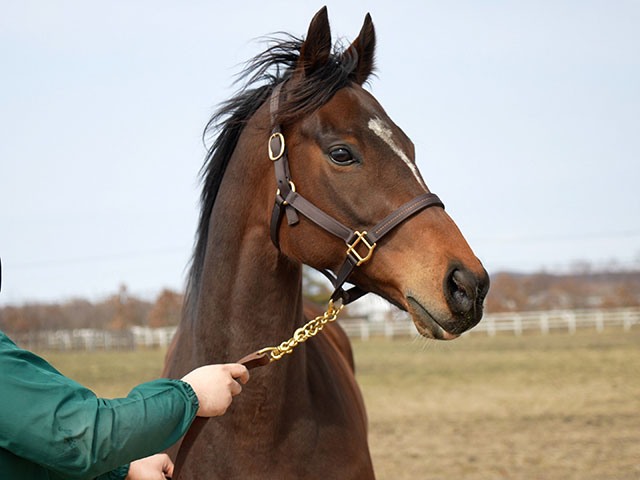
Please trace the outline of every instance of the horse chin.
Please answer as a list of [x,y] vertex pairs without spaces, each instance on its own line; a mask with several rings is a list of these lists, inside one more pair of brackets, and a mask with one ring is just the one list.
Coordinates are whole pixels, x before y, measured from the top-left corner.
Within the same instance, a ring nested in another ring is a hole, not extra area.
[[440,340],[455,340],[460,335],[451,333],[446,330],[439,324],[437,320],[421,303],[411,296],[406,297],[409,314],[410,313],[415,326],[419,333],[425,337]]

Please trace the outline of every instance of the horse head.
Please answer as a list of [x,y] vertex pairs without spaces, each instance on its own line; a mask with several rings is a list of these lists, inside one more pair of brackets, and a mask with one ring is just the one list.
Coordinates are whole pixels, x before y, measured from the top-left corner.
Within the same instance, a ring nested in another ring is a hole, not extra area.
[[[381,105],[363,86],[373,71],[376,39],[371,17],[367,15],[358,37],[344,52],[333,52],[327,12],[323,7],[312,20],[295,65],[284,87],[285,102],[278,118],[286,141],[290,170],[297,192],[332,217],[355,230],[366,230],[405,203],[430,191],[415,163],[415,150],[412,141],[389,117]],[[452,339],[476,325],[482,317],[484,299],[489,287],[489,277],[450,216],[440,206],[421,211],[404,221],[378,243],[369,260],[356,268],[350,278],[351,282],[368,291],[376,293],[410,314],[417,329],[423,336],[439,339]],[[315,268],[337,271],[346,256],[345,242],[317,226],[302,215],[297,223],[290,225],[283,221],[279,228],[279,247],[282,254]],[[333,82],[322,96],[313,90],[319,82]],[[312,109],[308,104],[317,103]]]

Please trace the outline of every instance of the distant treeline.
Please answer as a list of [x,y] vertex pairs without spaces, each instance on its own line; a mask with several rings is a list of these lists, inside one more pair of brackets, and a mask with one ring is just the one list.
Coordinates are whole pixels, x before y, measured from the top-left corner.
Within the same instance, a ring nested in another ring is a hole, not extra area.
[[[491,288],[485,304],[487,312],[494,312],[621,307],[640,306],[640,272],[611,272],[564,274],[563,275],[546,273],[524,274],[502,272],[491,275]],[[0,330],[11,332],[87,328],[122,330],[134,325],[156,327],[176,325],[181,319],[183,294],[164,289],[153,302],[142,300],[129,294],[124,285],[118,293],[102,301],[92,302],[82,299],[76,299],[60,303],[29,303],[17,306],[7,306],[0,308]],[[307,297],[320,302],[327,299],[329,291],[325,285],[307,273],[305,277],[304,288]]]
[[0,330],[14,332],[23,332],[37,330],[48,330],[88,328],[115,330],[122,330],[134,325],[156,327],[176,325],[180,319],[183,299],[182,294],[164,289],[153,302],[142,300],[130,295],[124,285],[118,293],[102,301],[92,302],[82,299],[75,299],[59,303],[28,303],[18,306],[7,306],[0,309]]
[[521,274],[503,272],[491,275],[491,288],[485,304],[488,312],[528,311],[535,310],[630,307],[640,305],[640,272],[618,272],[579,273],[558,275],[549,273]]

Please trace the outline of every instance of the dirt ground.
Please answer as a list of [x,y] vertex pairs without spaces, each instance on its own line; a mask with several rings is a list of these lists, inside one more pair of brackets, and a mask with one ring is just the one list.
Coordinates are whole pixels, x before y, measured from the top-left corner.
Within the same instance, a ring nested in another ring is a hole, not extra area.
[[[574,335],[567,334],[487,337],[476,333],[452,342],[436,342],[417,339],[402,341],[374,340],[354,343],[358,377],[368,407],[371,451],[378,480],[434,479],[640,479],[640,330],[629,332],[611,329],[602,333],[580,331]],[[43,354],[59,369],[106,397],[123,396],[134,384],[157,377],[163,361],[163,351],[140,351],[119,353]]]
[[504,336],[489,338],[478,335],[445,344],[424,341],[359,343],[355,345],[359,380],[366,398],[370,423],[370,445],[378,479],[640,479],[640,332],[612,331],[604,334],[586,333],[520,337]]

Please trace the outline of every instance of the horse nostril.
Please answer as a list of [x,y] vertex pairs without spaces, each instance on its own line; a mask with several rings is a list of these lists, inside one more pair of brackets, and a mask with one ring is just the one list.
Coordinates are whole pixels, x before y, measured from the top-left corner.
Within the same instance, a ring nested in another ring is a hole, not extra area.
[[477,295],[477,283],[474,277],[469,271],[460,269],[453,269],[448,278],[446,293],[448,302],[452,310],[457,313],[463,314],[467,314],[473,310]]
[[452,279],[455,285],[459,291],[456,293],[461,293],[465,295],[465,296],[469,296],[467,290],[468,286],[465,283],[465,277],[462,271],[458,270],[454,270],[452,275]]
[[451,266],[443,284],[446,301],[453,317],[442,325],[449,333],[459,334],[473,327],[481,320],[483,311],[483,301],[489,289],[489,278],[485,270],[475,274],[459,264]]

